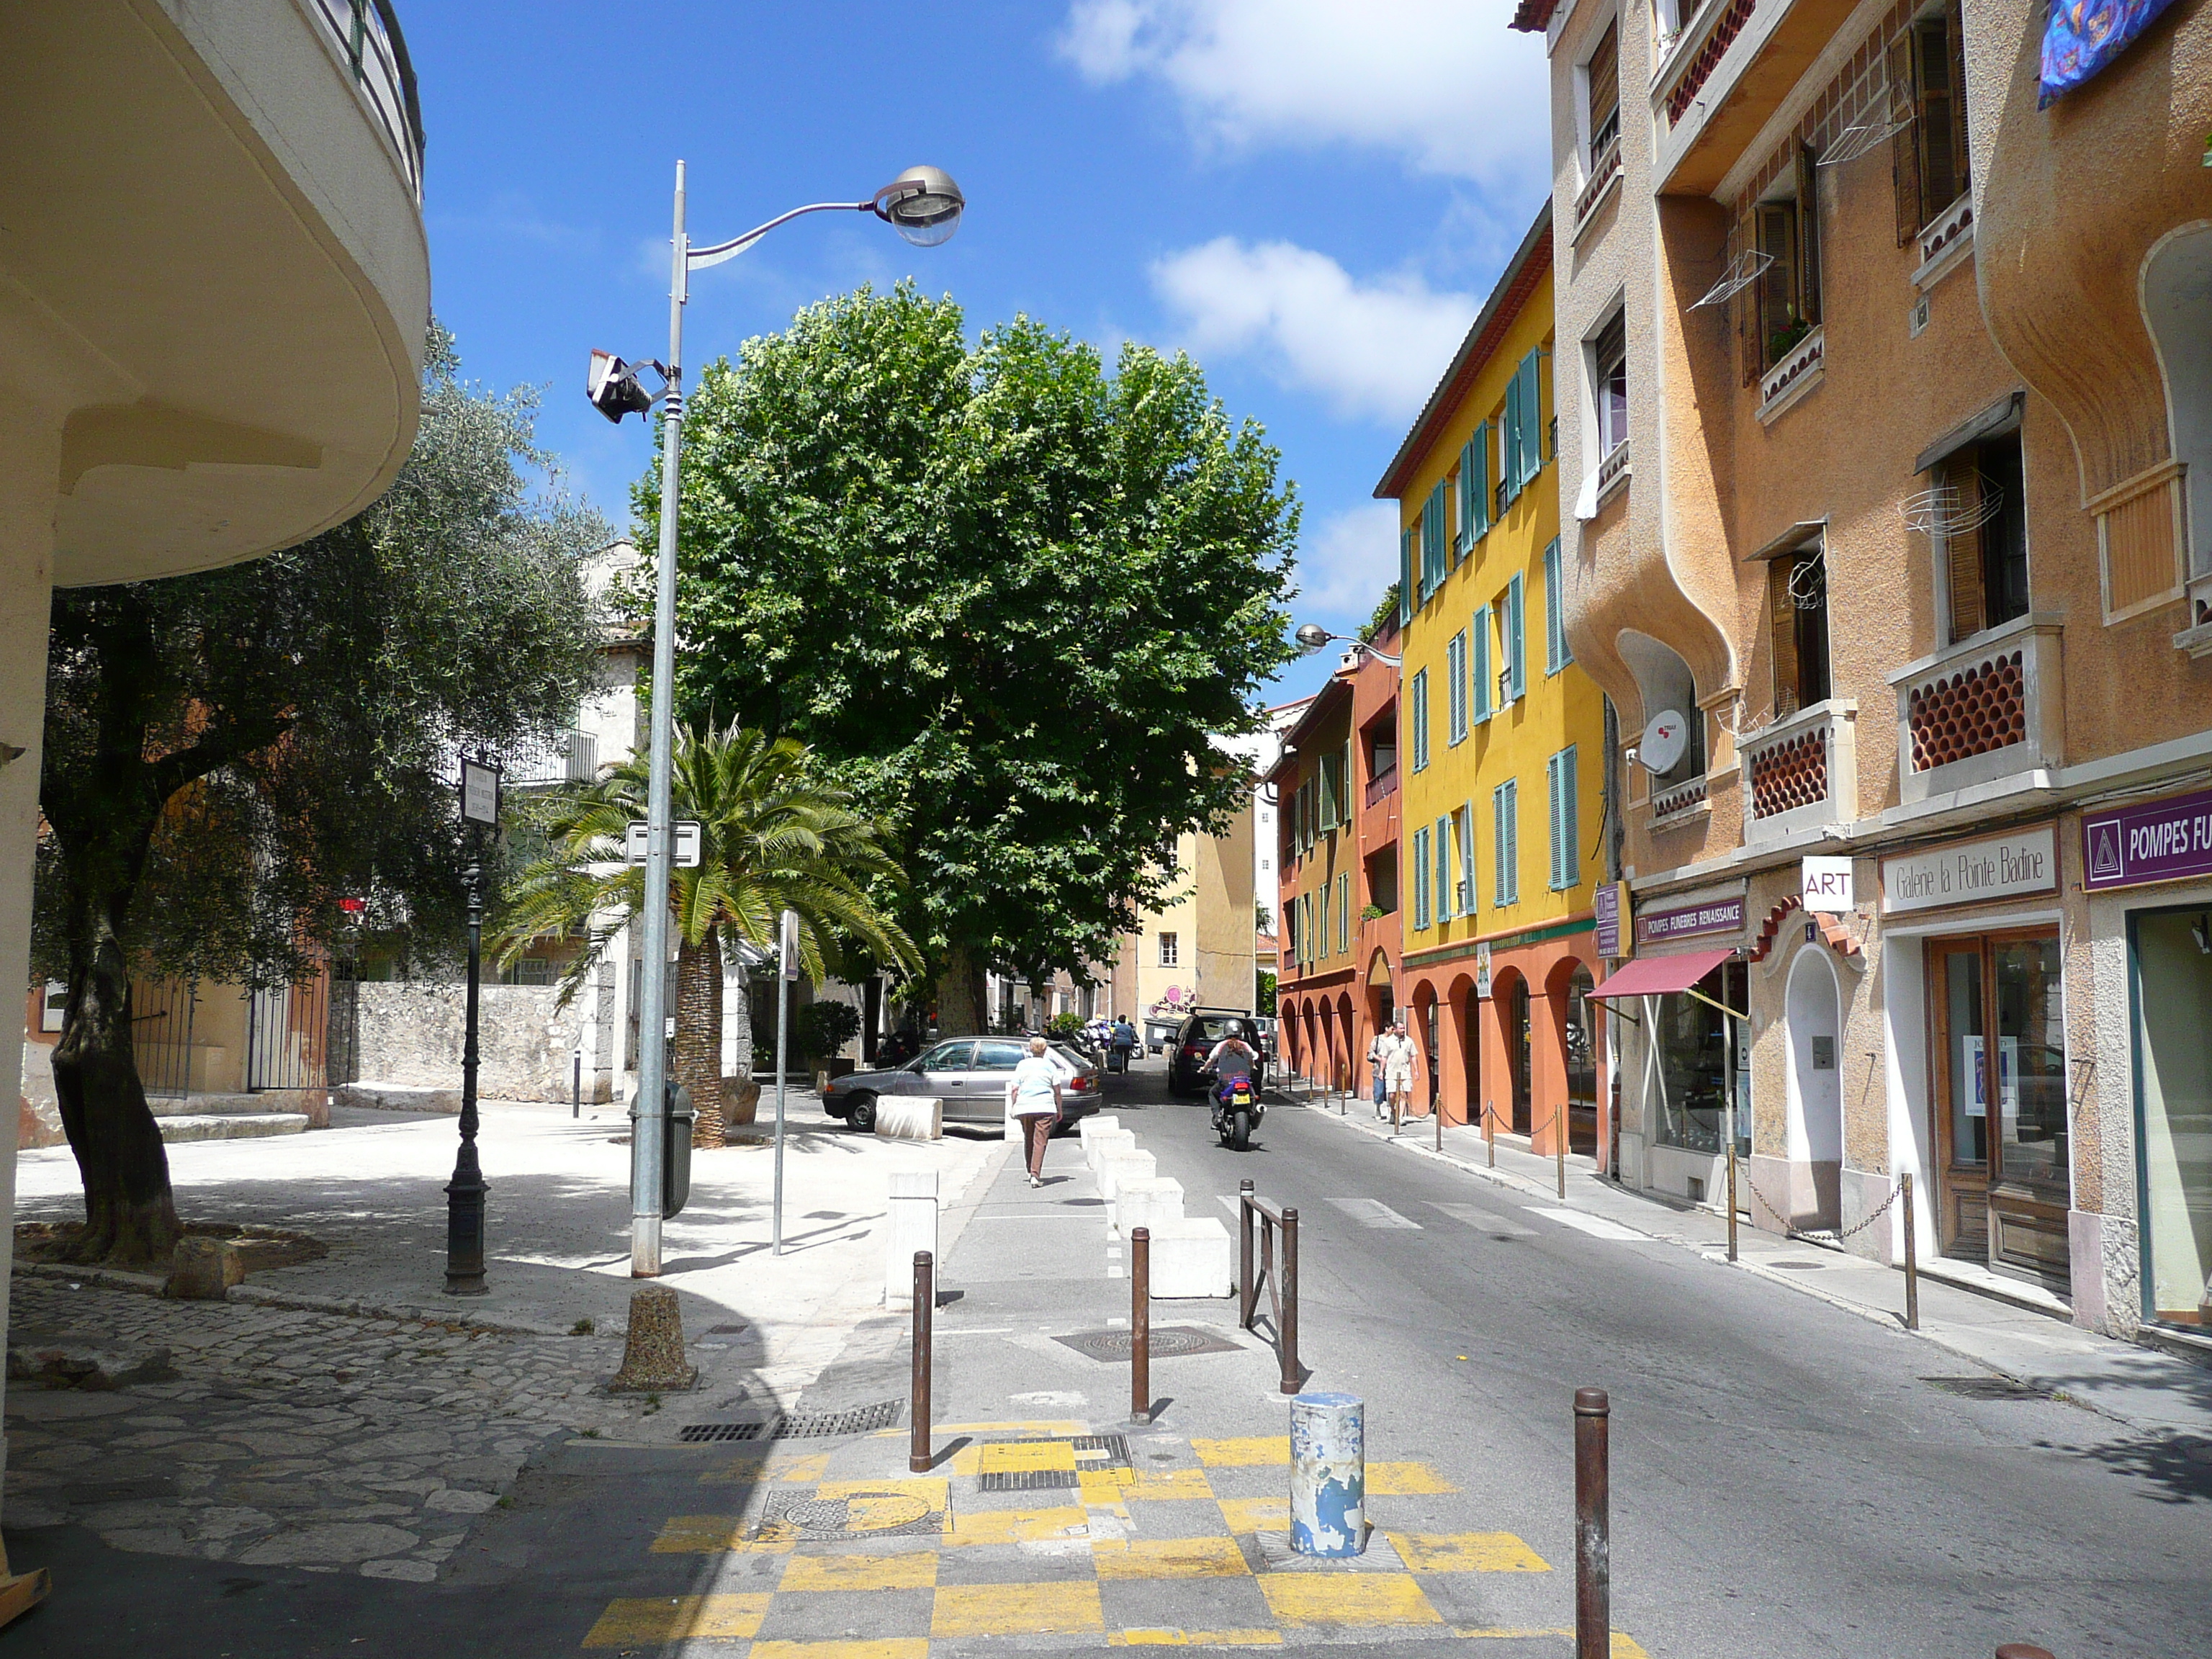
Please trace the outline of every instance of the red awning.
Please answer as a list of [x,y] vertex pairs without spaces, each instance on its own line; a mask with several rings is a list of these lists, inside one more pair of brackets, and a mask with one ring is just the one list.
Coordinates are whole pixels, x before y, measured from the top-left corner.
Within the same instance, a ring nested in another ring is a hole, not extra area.
[[1712,969],[1735,955],[1734,946],[1687,951],[1678,955],[1632,958],[1588,995],[1596,999],[1652,995],[1690,990]]

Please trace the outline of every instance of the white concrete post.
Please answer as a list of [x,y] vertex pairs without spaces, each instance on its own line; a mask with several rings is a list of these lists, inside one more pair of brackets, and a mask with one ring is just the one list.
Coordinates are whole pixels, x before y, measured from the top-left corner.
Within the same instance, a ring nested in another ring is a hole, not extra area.
[[933,1262],[939,1260],[939,1174],[933,1170],[890,1172],[887,1208],[884,1307],[894,1311],[911,1311],[913,1300],[913,1262],[916,1251],[928,1251]]
[[1291,1531],[1293,1553],[1319,1557],[1346,1558],[1364,1554],[1367,1534],[1364,1515],[1364,1401],[1356,1396],[1340,1393],[1313,1392],[1297,1395],[1291,1402]]

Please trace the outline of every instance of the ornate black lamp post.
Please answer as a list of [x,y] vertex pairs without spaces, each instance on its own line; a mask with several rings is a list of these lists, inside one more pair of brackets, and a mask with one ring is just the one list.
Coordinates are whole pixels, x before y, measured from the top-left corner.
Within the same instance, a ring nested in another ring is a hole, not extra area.
[[[482,1173],[477,1144],[478,1128],[477,1095],[481,924],[483,914],[483,870],[481,856],[472,858],[467,870],[467,944],[465,1033],[459,1141],[453,1178],[445,1189],[448,1200],[447,1294],[484,1295],[485,1195],[489,1188]],[[461,763],[462,818],[479,843],[484,826],[497,826],[500,775],[497,766],[465,758]]]

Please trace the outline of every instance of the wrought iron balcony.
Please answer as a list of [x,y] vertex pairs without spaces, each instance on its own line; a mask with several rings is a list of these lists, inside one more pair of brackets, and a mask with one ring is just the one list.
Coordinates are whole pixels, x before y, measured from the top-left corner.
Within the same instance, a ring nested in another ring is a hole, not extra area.
[[423,141],[416,82],[404,40],[391,0],[311,0],[310,9],[329,32],[350,70],[356,88],[370,108],[410,185],[418,205],[422,196]]

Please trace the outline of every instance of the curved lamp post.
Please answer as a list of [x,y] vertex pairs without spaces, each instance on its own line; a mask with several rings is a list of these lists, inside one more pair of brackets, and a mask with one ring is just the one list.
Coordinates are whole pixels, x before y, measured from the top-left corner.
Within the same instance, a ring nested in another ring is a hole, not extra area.
[[1292,636],[1303,656],[1311,656],[1332,643],[1346,644],[1352,653],[1369,655],[1392,667],[1401,665],[1401,657],[1384,653],[1368,642],[1356,637],[1336,635],[1316,623],[1307,623],[1297,629]]
[[[682,325],[690,273],[742,255],[772,230],[805,214],[841,210],[872,212],[915,246],[940,246],[956,232],[966,203],[951,176],[929,166],[910,167],[864,201],[814,203],[786,212],[728,241],[694,248],[686,236],[684,162],[678,161],[674,195],[669,349],[665,364],[630,365],[608,353],[593,351],[586,390],[591,401],[613,422],[661,403],[665,422],[656,592],[642,952],[649,970],[641,976],[638,1088],[632,1105],[633,1276],[654,1277],[661,1271],[666,1059],[666,968],[669,916],[665,900],[672,864],[671,796],[674,614],[682,397]],[[651,394],[637,382],[639,368],[652,366],[665,384]]]

